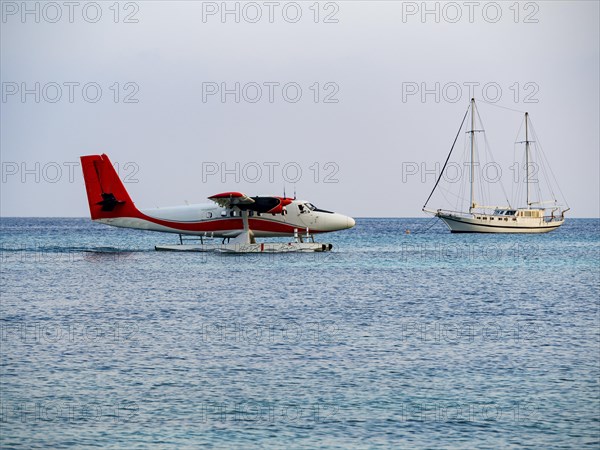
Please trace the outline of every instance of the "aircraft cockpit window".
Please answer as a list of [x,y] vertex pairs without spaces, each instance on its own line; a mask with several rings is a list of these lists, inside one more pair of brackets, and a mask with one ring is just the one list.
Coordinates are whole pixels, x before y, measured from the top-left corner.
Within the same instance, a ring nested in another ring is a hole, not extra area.
[[308,209],[312,211],[316,209],[316,207],[311,203],[306,203],[305,205]]
[[298,205],[298,208],[301,214],[302,213],[304,212],[304,206],[302,205]]

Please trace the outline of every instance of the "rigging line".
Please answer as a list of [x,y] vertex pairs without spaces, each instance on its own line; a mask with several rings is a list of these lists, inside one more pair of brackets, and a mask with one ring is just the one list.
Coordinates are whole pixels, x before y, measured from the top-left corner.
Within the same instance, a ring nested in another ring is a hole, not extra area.
[[[456,211],[462,211],[465,203],[464,190],[464,184],[462,181],[459,183],[459,187],[458,194],[454,194],[455,199],[454,208],[452,208]],[[462,174],[461,177],[462,179]]]
[[518,201],[517,205],[526,203],[524,192],[524,188],[525,182],[524,184],[525,177],[523,176],[522,178],[521,170],[520,168],[525,166],[525,156],[524,153],[521,159],[519,168],[517,184],[516,183],[517,189],[517,196]]
[[461,171],[461,180],[459,184],[458,195],[455,195],[455,199],[454,210],[457,211],[462,211],[464,200],[464,183],[462,180],[463,176]]
[[524,141],[519,141],[519,137],[522,129],[525,122],[524,118],[523,120],[521,120],[520,126],[515,137],[515,144],[523,142]]
[[462,120],[461,124],[453,143],[447,158],[442,169],[438,178],[432,190],[423,207],[424,209],[427,205],[427,204],[440,181],[443,173],[446,167],[451,155],[455,145],[459,136],[468,113],[472,105],[469,105]]
[[[537,157],[537,149],[535,143],[530,147],[530,163],[533,164],[534,171],[536,168],[535,164],[537,163],[540,169],[534,173],[536,177],[534,181],[534,190],[536,190],[538,197],[538,202],[544,201],[541,188],[541,176],[543,175],[545,180],[544,165],[542,157],[538,158]],[[534,161],[534,155],[539,161],[540,162]]]
[[444,191],[450,196],[458,198],[459,200],[463,200],[464,198],[459,195],[455,194],[451,191],[441,186],[440,188],[441,192],[444,197],[445,200],[450,204],[451,204],[450,199],[449,201],[447,197],[445,197]]
[[519,110],[512,108],[507,107],[495,104],[496,103],[489,102],[482,99],[477,99],[478,102],[486,103],[487,104],[495,107],[504,109],[509,110],[515,112],[523,113],[523,115],[526,111]]
[[[469,186],[468,180],[466,176],[462,176],[463,172],[461,171],[460,185],[459,193],[459,197],[457,200],[457,207],[453,210],[458,211],[463,211],[467,209],[469,204],[468,200],[466,196],[466,191]],[[463,142],[463,152],[461,161],[467,161],[469,153],[467,133],[465,132]],[[460,200],[460,208],[458,204]]]
[[[487,174],[483,170],[484,164],[482,167],[481,162],[483,160],[480,160],[480,168],[481,172],[480,177],[480,181],[482,193],[483,204],[488,206],[491,202],[492,197],[490,185],[491,183],[487,182],[485,175]],[[483,134],[484,140],[483,144],[484,150],[484,157],[487,165],[487,158],[489,154],[489,160],[493,162],[493,159],[487,138],[486,133]]]
[[534,127],[532,123],[530,121],[530,123],[536,143],[538,143],[542,154],[547,163],[549,171],[553,178],[557,188],[562,198],[562,202],[563,200],[568,208],[568,203],[553,172],[552,168],[546,158],[545,153],[542,148],[541,142],[538,139],[537,134]]
[[440,191],[442,195],[443,196],[445,201],[449,204],[451,204],[450,199],[449,201],[444,192],[445,189],[442,187],[440,187],[441,191]]
[[[535,144],[538,142],[534,141],[528,141],[534,144],[529,146],[529,152],[527,155],[527,142],[525,142],[526,148],[526,155],[528,164],[534,171],[533,175],[538,177],[538,178],[534,179],[533,182],[534,186],[530,188],[530,194],[537,193],[538,198],[538,202],[542,201],[542,196],[539,179],[539,175],[538,173],[540,169],[536,170],[536,161],[535,160],[537,156],[535,153]],[[526,167],[527,172],[526,173],[526,187],[530,187],[532,183],[531,175],[528,167]],[[543,164],[543,162],[540,158],[540,162],[537,165],[541,168]],[[531,204],[525,204],[527,208],[531,208]],[[526,117],[525,121],[529,120]],[[528,199],[526,199],[526,203],[527,203]],[[532,135],[533,138],[533,132]]]
[[[487,140],[487,134],[485,131],[482,133],[483,137],[483,154],[481,157],[479,154],[479,144],[476,145],[479,167],[479,181],[478,185],[480,193],[480,197],[483,204],[486,205],[490,203],[490,189],[488,183],[484,183],[485,179],[484,175],[482,162],[487,161],[487,154],[491,152],[489,150],[489,144]],[[477,110],[477,116],[482,129],[485,130],[485,126],[479,113],[479,110]],[[493,159],[490,154],[490,158],[493,162]]]
[[418,231],[418,233],[423,233],[427,231],[432,228],[432,227],[438,223],[437,216],[434,216],[430,222],[429,221],[429,226],[428,226],[423,230]]
[[420,234],[426,232],[436,224],[438,220],[437,216],[433,216],[429,221],[416,230],[411,233],[416,234]]
[[[550,179],[546,170],[547,163],[541,148],[536,141],[533,146],[537,156],[539,154],[538,160],[539,160],[540,173],[542,174],[549,191],[549,193],[552,197],[552,198],[556,203],[556,196]],[[537,183],[538,185],[538,193],[540,202],[544,201],[544,197],[542,194],[541,183]]]
[[[511,185],[511,197],[515,202],[517,206],[520,202],[518,195],[521,193],[518,188],[516,193],[515,192],[515,183],[517,188],[520,186],[520,176],[521,166],[517,159],[517,147],[519,144],[519,136],[521,135],[521,131],[525,122],[525,119],[522,119],[514,142],[513,149],[513,156],[512,160],[514,163],[513,167],[515,168]],[[516,176],[517,182],[514,182]]]
[[440,189],[439,191],[444,200],[448,205],[452,205],[452,203],[448,198],[444,192],[445,191],[449,194],[454,195],[456,194],[453,194],[449,191],[442,186],[444,185],[442,185],[438,188]]
[[[458,186],[458,195],[454,194],[449,190],[445,189],[444,185],[440,185],[440,189],[446,190],[449,194],[455,197],[455,202],[452,208],[455,211],[463,211],[465,207],[465,196],[464,198],[465,181],[466,179],[464,175],[464,163],[463,166],[459,166],[458,179],[457,181],[451,181],[452,184],[456,183]],[[459,162],[463,162],[467,160],[467,133],[464,133],[463,146],[462,154],[458,160]],[[453,203],[449,203],[450,207]]]
[[[539,165],[541,169],[541,172],[545,180],[550,194],[555,202],[557,202],[557,197],[554,191],[554,187],[551,179],[548,175],[546,168],[551,172],[551,168],[543,151],[541,144],[537,139],[537,134],[536,136],[535,131],[532,127],[532,134],[535,140],[534,148],[539,155]],[[554,183],[558,189],[559,188],[558,183],[554,179]],[[543,199],[540,192],[540,201],[544,200]]]
[[[511,197],[515,204],[519,205],[518,191],[519,190],[515,191],[515,186],[519,187],[520,173],[520,162],[517,161],[517,157],[516,146],[519,145],[515,143],[513,147],[513,159],[514,163],[512,167],[514,168],[513,172],[511,175],[512,178],[511,183]],[[515,183],[515,177],[517,181]]]
[[[491,161],[495,163],[489,142],[487,138],[487,134],[483,132],[484,140],[484,149],[489,155]],[[500,178],[499,183],[503,194],[507,204],[511,207],[511,203],[508,198],[508,196],[505,189],[501,179]],[[483,129],[486,129],[481,118],[478,110],[477,113],[480,122]],[[491,191],[488,183],[488,196],[491,201]]]

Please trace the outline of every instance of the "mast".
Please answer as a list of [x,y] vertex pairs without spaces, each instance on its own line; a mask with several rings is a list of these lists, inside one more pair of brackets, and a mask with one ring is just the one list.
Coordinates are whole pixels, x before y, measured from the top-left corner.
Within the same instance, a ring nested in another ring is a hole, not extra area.
[[525,138],[526,136],[525,145],[525,150],[526,168],[525,166],[526,174],[526,205],[528,208],[530,204],[529,199],[529,151],[528,128],[528,111],[525,114]]
[[443,175],[449,160],[455,147],[457,141],[463,128],[464,123],[468,116],[470,106],[466,110],[450,150],[434,186],[427,199],[423,207],[424,212],[428,203],[436,189]]
[[471,149],[470,180],[470,202],[469,213],[471,213],[475,206],[474,197],[474,144],[475,122],[475,100],[473,97],[471,100]]

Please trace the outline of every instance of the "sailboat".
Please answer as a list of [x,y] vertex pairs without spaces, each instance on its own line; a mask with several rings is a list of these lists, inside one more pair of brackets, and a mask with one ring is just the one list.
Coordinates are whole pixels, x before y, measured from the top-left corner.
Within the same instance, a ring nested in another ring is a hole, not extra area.
[[[564,214],[570,209],[562,206],[556,199],[549,201],[532,201],[530,187],[530,169],[532,165],[531,155],[530,124],[529,114],[525,111],[525,140],[518,143],[525,143],[525,204],[520,207],[513,207],[507,199],[507,205],[501,206],[480,205],[477,201],[475,186],[476,148],[475,133],[485,131],[476,129],[475,124],[476,109],[475,99],[471,99],[470,105],[464,117],[447,159],[423,208],[424,212],[430,213],[442,220],[452,233],[544,233],[556,230],[565,222]],[[434,210],[428,209],[427,205],[441,180],[459,135],[470,110],[471,128],[468,132],[470,141],[470,159],[468,165],[470,174],[469,185],[469,202],[468,210],[459,211],[440,209]]]

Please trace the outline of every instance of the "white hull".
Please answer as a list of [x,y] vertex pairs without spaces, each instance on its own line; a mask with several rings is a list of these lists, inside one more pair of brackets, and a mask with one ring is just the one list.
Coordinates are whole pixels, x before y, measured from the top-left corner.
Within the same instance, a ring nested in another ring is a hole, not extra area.
[[444,221],[451,232],[456,233],[546,233],[556,229],[564,223],[564,219],[548,221],[541,219],[519,218],[513,221],[510,217],[507,222],[502,218],[490,215],[474,215],[470,217],[443,213],[438,213],[437,216]]

